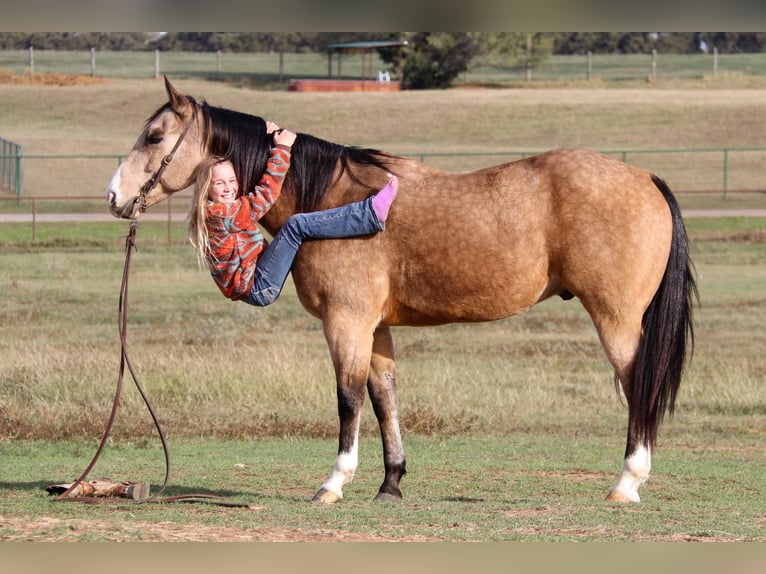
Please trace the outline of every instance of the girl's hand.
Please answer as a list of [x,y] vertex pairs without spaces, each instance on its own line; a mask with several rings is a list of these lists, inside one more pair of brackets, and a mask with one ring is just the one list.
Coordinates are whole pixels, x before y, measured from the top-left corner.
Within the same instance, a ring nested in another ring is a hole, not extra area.
[[278,144],[283,145],[291,148],[296,138],[297,137],[295,133],[288,130],[279,128],[275,131],[273,136],[275,145]]
[[273,134],[274,145],[280,144],[291,148],[296,138],[296,134],[288,130],[281,128],[274,122],[266,120],[266,134]]

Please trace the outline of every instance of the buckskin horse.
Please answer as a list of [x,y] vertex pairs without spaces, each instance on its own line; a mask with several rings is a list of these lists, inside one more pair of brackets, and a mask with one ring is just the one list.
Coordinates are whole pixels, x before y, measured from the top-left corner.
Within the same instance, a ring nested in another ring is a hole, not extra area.
[[[648,479],[658,429],[666,413],[672,414],[677,391],[694,344],[692,312],[696,288],[685,229],[676,200],[664,181],[650,172],[586,149],[556,149],[536,156],[467,173],[450,173],[383,151],[336,144],[299,133],[281,197],[260,223],[273,235],[292,213],[331,207],[365,198],[384,184],[389,171],[399,176],[400,190],[383,233],[353,239],[313,241],[303,245],[291,271],[301,305],[321,321],[336,375],[340,441],[333,471],[312,500],[336,503],[357,469],[360,415],[366,389],[379,424],[383,447],[385,476],[375,500],[401,500],[399,483],[406,470],[399,422],[392,326],[426,326],[460,322],[491,321],[515,315],[552,296],[578,299],[589,313],[628,405],[627,439],[623,468],[607,498],[614,501],[639,501],[639,486]],[[114,174],[106,194],[112,215],[131,220],[152,205],[191,185],[200,160],[210,155],[226,156],[234,162],[243,190],[252,189],[263,171],[270,146],[263,118],[214,106],[181,93],[165,78],[168,101],[148,119],[130,153]]]

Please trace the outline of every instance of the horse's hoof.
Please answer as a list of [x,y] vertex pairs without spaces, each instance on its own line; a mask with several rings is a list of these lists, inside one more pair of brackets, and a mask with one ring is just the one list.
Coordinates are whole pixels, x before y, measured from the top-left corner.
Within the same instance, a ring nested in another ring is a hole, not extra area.
[[624,503],[641,502],[637,495],[635,498],[618,491],[612,491],[607,495],[606,500],[612,502]]
[[386,492],[380,492],[375,496],[374,501],[379,502],[377,501],[390,502],[394,502],[398,503],[402,501],[402,497],[401,494],[398,495]]
[[341,500],[341,496],[340,496],[335,493],[330,491],[323,488],[316,493],[312,499],[312,503],[313,502],[328,504],[333,504]]

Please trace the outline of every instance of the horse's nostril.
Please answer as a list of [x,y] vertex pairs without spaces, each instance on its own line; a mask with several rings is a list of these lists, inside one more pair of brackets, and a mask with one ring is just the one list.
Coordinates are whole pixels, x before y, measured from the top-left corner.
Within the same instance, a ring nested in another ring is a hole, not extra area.
[[114,206],[116,202],[116,196],[115,192],[111,191],[107,191],[106,198],[107,202],[110,206]]

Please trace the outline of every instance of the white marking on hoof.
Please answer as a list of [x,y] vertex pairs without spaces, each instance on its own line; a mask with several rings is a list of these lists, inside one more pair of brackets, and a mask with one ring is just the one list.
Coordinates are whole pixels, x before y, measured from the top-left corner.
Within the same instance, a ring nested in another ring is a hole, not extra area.
[[342,489],[344,485],[352,481],[358,465],[358,437],[354,442],[349,453],[340,453],[336,458],[335,467],[333,472],[326,482],[321,485],[320,490],[314,498],[316,500],[318,496],[323,499],[327,497],[331,493],[337,497],[333,502],[342,499],[343,495]]
[[640,486],[649,478],[651,467],[651,452],[649,448],[644,446],[639,446],[630,456],[625,459],[623,469],[615,484],[607,497],[607,500],[619,502],[641,502],[638,491]]

